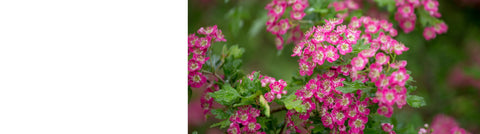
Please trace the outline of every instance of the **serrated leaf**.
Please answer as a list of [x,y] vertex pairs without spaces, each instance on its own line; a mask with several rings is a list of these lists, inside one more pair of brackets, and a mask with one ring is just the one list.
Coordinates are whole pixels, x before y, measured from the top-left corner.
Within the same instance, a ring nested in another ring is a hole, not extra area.
[[211,112],[214,116],[215,114],[215,118],[220,119],[225,119],[229,118],[230,115],[221,109],[212,109]]
[[410,107],[418,108],[426,105],[426,102],[425,102],[423,97],[414,95],[408,95],[407,97],[407,101],[408,105],[412,106]]
[[215,127],[220,126],[220,128],[225,128],[230,125],[230,121],[229,120],[226,120],[219,122],[211,125],[210,128],[211,128]]
[[240,96],[239,93],[228,84],[225,84],[222,88],[221,90],[211,93],[209,93],[214,99],[217,102],[223,105],[229,105],[233,104],[238,100]]
[[284,103],[286,108],[290,110],[293,109],[294,109],[298,112],[306,112],[306,108],[305,105],[302,105],[302,101],[300,100],[294,100],[296,99],[296,95],[294,94],[292,94],[290,95],[283,100]]
[[370,88],[372,87],[368,87],[363,83],[359,81],[350,82],[344,81],[342,82],[344,85],[343,87],[337,87],[334,89],[340,91],[344,93],[349,93],[353,92],[357,90],[361,90],[369,88]]

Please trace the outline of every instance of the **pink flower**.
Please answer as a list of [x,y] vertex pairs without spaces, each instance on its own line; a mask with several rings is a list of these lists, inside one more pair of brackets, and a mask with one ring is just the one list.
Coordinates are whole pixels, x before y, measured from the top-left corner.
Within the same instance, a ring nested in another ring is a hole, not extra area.
[[261,128],[260,124],[255,122],[250,122],[245,126],[243,127],[243,131],[248,133],[252,133],[255,132]]
[[329,128],[332,129],[334,125],[334,122],[330,114],[328,113],[324,113],[326,114],[322,116],[321,119],[324,126]]
[[363,131],[368,120],[368,118],[364,117],[358,117],[355,119],[350,119],[348,123],[348,124],[351,128],[349,132],[350,133],[359,133]]
[[424,9],[430,13],[430,15],[434,15],[438,10],[438,6],[439,4],[437,0],[425,0],[423,1]]
[[369,114],[370,111],[367,107],[368,104],[367,101],[363,101],[359,103],[357,103],[357,104],[356,108],[355,106],[357,114],[365,116]]
[[391,106],[394,104],[397,98],[396,94],[396,90],[385,89],[382,91],[382,95],[381,102]]
[[[398,108],[401,109],[405,104],[406,106],[407,101],[406,103],[406,93],[400,93],[401,94],[397,94],[397,96],[396,103]],[[404,91],[406,92],[406,90]]]
[[215,41],[218,42],[223,41],[221,42],[226,42],[226,39],[225,39],[223,34],[222,31],[223,30],[217,29],[216,33],[214,37],[215,37]]
[[241,132],[238,124],[236,123],[231,123],[229,129],[227,131],[228,134],[240,134],[243,132]]
[[290,13],[291,16],[290,17],[295,20],[299,20],[303,19],[303,18],[306,14],[302,11],[298,11],[292,10]]
[[356,107],[350,107],[347,111],[346,116],[351,119],[355,119],[357,116],[357,111]]
[[279,80],[275,82],[270,84],[269,86],[271,90],[272,93],[278,94],[282,94],[283,89],[287,84],[286,82],[280,79],[281,80]]
[[380,64],[376,63],[373,64],[369,66],[370,70],[368,75],[372,82],[376,82],[379,77],[380,77],[380,73],[381,73],[383,68]]
[[362,50],[359,54],[359,56],[366,58],[369,58],[374,56],[376,51],[378,50],[372,49],[365,49],[367,50]]
[[426,40],[430,40],[435,38],[436,36],[435,30],[434,27],[426,27],[424,30],[423,35]]
[[348,27],[352,29],[356,29],[361,27],[362,21],[355,16],[353,17],[352,18],[348,26]]
[[391,63],[390,66],[391,67],[395,69],[403,68],[407,65],[407,61],[403,60],[393,63]]
[[404,86],[406,81],[409,79],[409,75],[406,73],[406,69],[404,68],[400,68],[399,70],[392,73],[389,79],[390,79],[390,83],[394,83],[399,84],[399,85]]
[[351,65],[350,64],[344,65],[343,65],[339,67],[340,68],[336,70],[340,72],[339,73],[343,74],[344,76],[348,76],[350,71]]
[[309,99],[304,101],[303,100],[303,105],[305,105],[307,110],[307,114],[308,113],[315,109],[316,107],[315,103],[314,103]]
[[339,45],[337,45],[337,49],[338,49],[340,54],[343,55],[347,54],[348,53],[352,52],[352,48],[351,44],[350,44],[345,41],[340,41]]
[[380,52],[378,53],[377,53],[375,57],[376,61],[377,64],[382,65],[387,64],[389,60],[389,57],[387,56],[385,56],[385,54]]
[[386,117],[390,118],[393,113],[393,107],[382,103],[381,104],[380,102],[379,107],[377,111],[378,114],[383,115]]
[[264,87],[268,84],[273,83],[276,81],[275,78],[267,76],[264,76],[262,80],[261,79],[261,83],[262,87]]
[[303,46],[304,42],[301,42],[295,46],[293,50],[293,54],[291,55],[292,57],[295,56],[300,56],[302,54],[302,50],[304,46],[304,44]]
[[315,63],[314,65],[313,63],[313,65],[306,61],[302,59],[300,60],[299,61],[299,66],[300,72],[299,72],[301,76],[308,75],[308,76],[312,75]]
[[336,27],[335,33],[339,34],[343,34],[344,33],[346,29],[346,25],[340,25]]
[[189,49],[191,47],[198,46],[196,45],[197,43],[198,37],[194,34],[190,34],[188,37],[188,45]]
[[312,58],[313,58],[313,62],[318,63],[316,64],[321,65],[325,62],[324,61],[326,58],[323,48],[324,47],[319,47],[318,46],[317,51],[315,51]]
[[335,61],[339,58],[339,55],[337,53],[337,49],[334,47],[330,45],[328,45],[324,53],[326,56],[327,61],[331,63]]
[[[284,12],[287,6],[287,3],[283,1],[279,1],[276,0],[272,1],[273,5],[273,6],[271,4],[267,5],[266,9],[268,9],[269,10],[268,15],[273,16],[279,16],[283,15]],[[272,7],[270,7],[271,5]]]
[[278,35],[277,34],[277,38],[275,40],[275,44],[277,49],[279,50],[283,49],[283,43],[284,41],[282,36]]
[[346,42],[350,44],[356,44],[358,39],[360,36],[361,31],[357,30],[348,29],[346,32],[345,36],[346,38]]
[[352,100],[353,94],[349,93],[351,94],[345,94],[336,100],[336,105],[335,105],[337,109],[344,110],[346,110],[352,102]]
[[296,11],[302,11],[306,8],[307,4],[306,6],[301,0],[298,0],[292,5],[292,9]]
[[439,23],[434,26],[434,29],[437,34],[441,34],[447,32],[448,28],[448,26],[443,22],[441,23]]
[[401,53],[410,49],[406,47],[405,46],[403,43],[397,43],[399,42],[395,43],[394,42],[393,50],[395,53],[395,54],[400,55],[403,54]]
[[192,58],[192,59],[196,61],[200,64],[202,65],[206,63],[205,62],[210,58],[208,57],[203,56],[205,55],[194,54]]
[[390,82],[387,76],[384,75],[386,74],[381,74],[379,78],[378,77],[378,81],[375,82],[375,85],[380,88],[387,88],[389,86]]
[[365,24],[365,33],[371,33],[369,34],[377,33],[380,27],[379,26],[379,25],[372,21],[369,21],[371,22]]
[[328,42],[335,45],[339,43],[339,40],[340,42],[343,38],[344,37],[340,36],[340,34],[332,32],[333,33],[328,34],[327,42]]
[[282,34],[281,35],[285,34],[290,27],[291,25],[289,23],[288,19],[285,19],[281,20],[278,22],[280,26],[280,31],[279,29],[278,34]]
[[331,117],[332,117],[334,122],[338,125],[343,125],[345,121],[347,118],[345,114],[341,111],[338,111],[334,109],[333,111],[332,109],[332,112]]
[[210,35],[216,34],[217,30],[217,25],[213,25],[215,26],[205,28],[203,27],[200,28],[197,32],[197,33],[202,34],[208,36],[212,36]]
[[394,126],[392,124],[388,123],[381,123],[382,129],[386,132],[391,132]]
[[189,60],[188,63],[188,70],[189,72],[193,72],[201,69],[203,64],[198,63],[198,62],[194,59],[193,58]]
[[451,132],[453,134],[466,134],[466,131],[464,129],[457,126],[453,128],[452,127]]
[[188,78],[188,85],[195,88],[198,88],[202,86],[206,83],[206,78],[202,73],[198,72],[190,72],[188,76],[189,80]]
[[267,102],[272,102],[275,98],[275,97],[274,93],[270,92],[266,92],[268,93],[265,93],[264,98],[265,98]]
[[409,4],[405,4],[405,5],[399,7],[397,11],[398,12],[400,13],[402,17],[407,18],[413,15],[414,15],[414,10],[413,5]]
[[414,30],[415,26],[415,19],[411,19],[407,20],[399,21],[399,24],[401,28],[402,28],[405,33],[408,33]]
[[312,43],[318,44],[326,40],[327,37],[325,33],[323,32],[318,31],[316,32],[315,33],[311,41],[312,41]]
[[209,47],[210,47],[211,43],[211,38],[207,36],[208,37],[202,37],[198,39],[200,40],[196,40],[200,43],[197,43],[197,47],[202,48],[200,49],[205,49]]
[[363,70],[368,61],[367,59],[361,56],[356,56],[358,57],[354,57],[351,61],[351,65],[353,70],[360,71],[358,70]]

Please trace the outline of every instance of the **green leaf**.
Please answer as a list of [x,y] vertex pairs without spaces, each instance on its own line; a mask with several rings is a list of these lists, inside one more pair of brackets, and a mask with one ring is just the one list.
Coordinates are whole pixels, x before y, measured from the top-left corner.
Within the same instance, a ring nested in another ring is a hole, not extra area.
[[220,119],[226,119],[230,117],[230,115],[221,109],[212,109],[211,112],[213,115],[216,115],[215,118]]
[[188,88],[188,102],[190,102],[192,95],[192,90],[189,86]]
[[240,58],[243,54],[245,50],[243,48],[239,48],[238,45],[233,45],[235,46],[231,46],[229,49],[229,54],[234,57],[233,58],[237,59],[235,58]]
[[290,110],[293,109],[294,109],[298,112],[306,112],[306,108],[305,105],[302,105],[302,101],[300,100],[294,100],[296,99],[296,95],[294,94],[292,94],[290,95],[283,100],[284,103],[286,108]]
[[220,128],[225,128],[230,125],[230,121],[229,120],[226,120],[219,122],[211,125],[210,128],[211,128],[215,127],[220,126]]
[[214,99],[217,102],[223,105],[231,105],[235,103],[238,99],[240,97],[239,93],[228,84],[225,84],[222,88],[221,90],[211,93],[209,93]]
[[261,105],[264,109],[264,114],[268,117],[270,117],[270,107],[268,103],[264,97],[265,96],[261,96],[260,94],[259,101]]
[[414,95],[408,95],[407,97],[407,101],[408,105],[412,106],[410,107],[418,108],[426,105],[426,102],[425,102],[423,97]]
[[378,6],[380,7],[387,8],[387,9],[389,12],[393,12],[394,11],[396,6],[395,5],[396,1],[395,3],[395,0],[374,0],[377,4],[378,2]]
[[344,81],[343,82],[341,82],[345,85],[342,87],[336,87],[335,91],[336,90],[338,90],[344,93],[350,93],[360,89],[365,89],[370,88],[372,87],[368,87],[363,83],[359,81],[350,82]]

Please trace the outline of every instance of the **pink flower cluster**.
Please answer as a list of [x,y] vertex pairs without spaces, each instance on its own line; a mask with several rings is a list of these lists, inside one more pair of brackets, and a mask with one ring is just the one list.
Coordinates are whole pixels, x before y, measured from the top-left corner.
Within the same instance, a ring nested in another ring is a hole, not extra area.
[[386,123],[382,123],[381,126],[382,126],[382,130],[383,130],[388,133],[391,134],[395,134],[397,133],[392,130],[394,126],[392,125],[394,124]]
[[206,83],[206,78],[200,71],[203,65],[209,58],[210,57],[206,57],[206,53],[212,42],[213,41],[217,42],[221,41],[225,42],[226,40],[221,30],[217,28],[216,24],[213,26],[205,28],[201,27],[197,32],[199,34],[204,35],[204,37],[199,37],[195,34],[190,34],[188,37],[188,53],[189,57],[188,66],[188,85],[195,88],[198,88],[202,86]]
[[[302,88],[295,93],[297,99],[301,100],[306,107],[307,111],[306,113],[298,113],[300,119],[308,120],[313,111],[316,110],[320,111],[321,120],[324,126],[341,133],[361,133],[365,127],[365,125],[368,121],[368,117],[370,110],[366,107],[371,104],[370,97],[365,97],[365,100],[360,100],[361,96],[361,91],[357,91],[357,96],[353,93],[344,93],[338,90],[335,90],[335,88],[344,86],[342,82],[346,80],[342,76],[342,69],[338,68],[331,68],[331,70],[312,79]],[[349,128],[347,132],[347,127]]]
[[337,12],[336,17],[340,18],[344,18],[348,16],[349,13],[348,10],[358,10],[360,7],[360,0],[343,0],[345,1],[339,0],[341,1],[337,1],[330,3],[329,7],[334,7],[334,8],[336,12],[340,11],[347,10],[346,12],[342,13],[338,13]]
[[200,99],[202,110],[203,108],[203,114],[205,115],[209,113],[212,108],[214,100],[208,93],[211,93],[219,90],[219,89],[218,85],[214,85],[211,87],[207,88],[203,94],[201,99]]
[[[272,102],[275,98],[276,97],[277,99],[281,99],[282,95],[288,94],[287,93],[287,91],[282,89],[287,86],[287,83],[283,80],[281,79],[277,81],[276,82],[275,78],[264,75],[263,77],[260,73],[259,77],[262,87],[264,87],[268,85],[270,89],[270,91],[264,94],[265,99],[269,102]],[[253,80],[254,75],[255,71],[254,71],[247,77],[251,80]]]
[[[396,0],[397,11],[395,14],[395,18],[399,23],[400,27],[402,28],[405,33],[407,33],[411,32],[415,28],[416,16],[414,12],[416,7],[417,8],[422,8],[426,11],[432,16],[437,18],[441,17],[441,15],[438,11],[438,5],[439,5],[437,0]],[[429,27],[425,27],[423,34],[426,40],[429,40],[435,38],[436,34],[441,34],[446,32],[448,28],[446,24],[442,22]]]
[[454,118],[442,114],[438,114],[433,118],[431,129],[428,128],[428,123],[427,125],[426,123],[424,128],[420,128],[418,134],[427,134],[432,133],[432,129],[434,134],[470,134],[465,129],[461,128]]
[[261,127],[261,125],[257,122],[256,118],[261,115],[260,114],[260,110],[254,108],[249,105],[245,106],[243,106],[239,107],[235,114],[230,117],[231,124],[227,131],[228,133],[229,134],[240,134],[242,133],[265,134],[265,132],[258,132]]
[[[361,51],[356,55],[351,55],[352,58],[350,64],[336,66],[332,66],[330,70],[312,79],[302,88],[295,93],[298,99],[302,100],[307,109],[307,113],[297,113],[300,118],[306,120],[309,118],[311,111],[316,110],[321,111],[321,117],[324,126],[342,133],[362,133],[368,120],[367,116],[370,112],[367,106],[378,103],[377,113],[390,118],[393,112],[393,105],[396,104],[400,108],[406,104],[406,91],[405,84],[409,77],[405,70],[406,61],[394,61],[389,58],[393,55],[399,55],[409,49],[391,37],[396,36],[397,32],[387,20],[376,20],[369,17],[361,17],[358,19],[354,16],[348,26],[342,25],[343,19],[334,19],[326,20],[326,25],[314,27],[306,32],[304,40],[295,46],[292,56],[299,56],[300,75],[312,75],[313,71],[317,64],[321,65],[326,61],[331,63],[340,59],[340,55],[346,55],[352,52],[352,45],[369,45],[369,48]],[[360,100],[362,94],[362,90],[358,90],[356,96],[352,93],[343,93],[335,88],[344,86],[342,82],[345,81],[345,77],[349,77],[354,81],[358,80],[364,83],[368,81],[375,83],[377,89],[375,98],[365,97],[365,100]],[[388,76],[386,72],[391,70],[393,72]],[[363,44],[361,43],[357,44],[359,39],[363,40]],[[391,134],[396,132],[386,129]],[[390,34],[384,34],[387,30]],[[371,57],[373,62],[369,62]],[[386,128],[391,127],[386,124]],[[363,26],[363,30],[359,29]],[[347,132],[347,124],[349,129]]]
[[[282,17],[288,7],[291,7],[290,15],[290,19],[295,20],[301,20],[305,16],[304,9],[309,6],[307,0],[274,0],[266,5],[265,9],[268,10],[268,19],[266,23],[267,31],[271,32],[272,34],[276,35],[275,43],[278,50],[283,49],[284,40],[282,35],[286,34],[288,30],[293,26],[288,18],[284,18]],[[289,41],[295,41],[300,38],[302,33],[299,26],[298,26],[292,30],[292,35]]]

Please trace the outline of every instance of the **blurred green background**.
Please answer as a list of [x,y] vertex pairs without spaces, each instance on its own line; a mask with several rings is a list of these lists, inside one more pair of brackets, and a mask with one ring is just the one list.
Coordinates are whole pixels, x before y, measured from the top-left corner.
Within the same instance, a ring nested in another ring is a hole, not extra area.
[[[423,96],[428,105],[419,109],[408,107],[401,109],[395,109],[394,114],[399,121],[415,126],[422,127],[424,123],[430,123],[436,114],[445,114],[453,117],[459,122],[460,126],[473,133],[480,133],[480,30],[480,0],[439,0],[439,11],[442,15],[442,18],[449,27],[447,34],[438,35],[435,39],[427,41],[422,37],[423,29],[418,23],[413,32],[406,34],[397,27],[399,34],[396,39],[411,49],[396,59],[403,59],[408,61],[407,69],[412,71],[412,76],[416,80],[415,84],[418,88],[415,94]],[[212,46],[214,51],[220,50],[223,44],[230,45],[238,45],[246,49],[243,58],[243,69],[247,73],[254,71],[280,79],[290,80],[298,71],[297,57],[291,57],[293,45],[288,43],[281,52],[276,49],[274,43],[274,35],[266,31],[265,25],[267,12],[264,7],[271,0],[188,0],[188,33],[194,33],[201,27],[216,25],[224,32],[227,43],[216,43]],[[189,133],[195,130],[201,133],[222,133],[218,130],[209,128],[213,120],[206,120],[191,113],[196,111],[196,103],[189,103]],[[200,95],[194,93],[193,102]],[[405,127],[405,124],[399,124],[394,127]],[[203,119],[198,121],[195,117]]]

